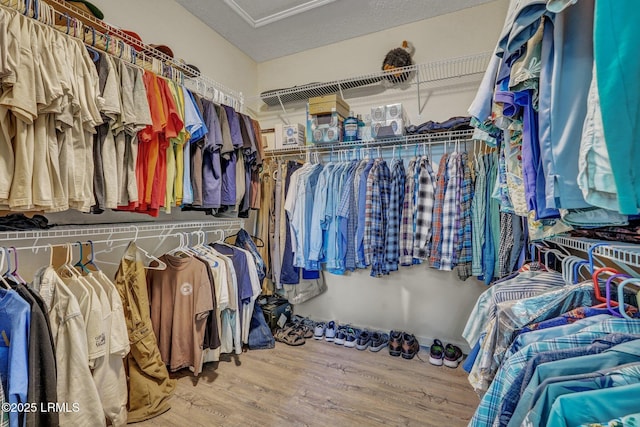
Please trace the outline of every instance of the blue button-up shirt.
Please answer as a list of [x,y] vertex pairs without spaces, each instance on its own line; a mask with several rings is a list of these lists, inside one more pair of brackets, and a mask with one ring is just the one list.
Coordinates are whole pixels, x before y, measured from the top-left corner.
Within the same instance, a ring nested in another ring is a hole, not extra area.
[[619,319],[609,319],[597,324],[587,327],[580,333],[539,342],[531,344],[518,352],[504,362],[482,399],[469,425],[471,427],[484,427],[493,424],[494,420],[498,417],[502,401],[511,384],[526,365],[528,361],[540,352],[568,349],[588,345],[594,340],[607,334],[616,332],[634,334],[640,334],[640,324],[637,320]]
[[562,376],[586,373],[617,366],[628,363],[640,361],[640,340],[636,340],[617,345],[599,354],[584,356],[568,359],[559,360],[538,365],[526,388],[522,393],[515,411],[509,423],[510,427],[514,426],[519,427],[522,421],[525,417],[529,409],[537,387],[546,380],[550,378]]
[[[539,387],[540,393],[534,405],[525,420],[524,425],[531,426],[546,425],[550,416],[556,400],[561,396],[576,393],[581,393],[593,390],[599,390],[636,384],[640,383],[640,363],[616,368],[608,371],[600,371],[573,377],[563,377],[557,378],[552,382],[545,382]],[[578,412],[591,412],[589,417],[580,422],[591,422],[610,419],[609,417],[601,418],[588,408],[582,407]],[[617,402],[610,401],[609,405],[617,408]],[[559,425],[563,425],[566,419],[558,419]],[[562,413],[556,407],[557,416]]]

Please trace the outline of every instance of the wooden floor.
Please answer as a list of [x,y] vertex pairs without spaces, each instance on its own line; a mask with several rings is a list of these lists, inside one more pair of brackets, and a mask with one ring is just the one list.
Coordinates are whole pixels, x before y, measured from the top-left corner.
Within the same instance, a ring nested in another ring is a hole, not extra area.
[[428,354],[423,348],[419,354],[424,361],[391,357],[386,350],[377,353],[346,348],[322,341],[309,340],[300,348],[277,343],[275,349],[249,351],[237,357],[229,357],[218,363],[207,363],[200,377],[195,378],[186,371],[178,372],[178,387],[171,401],[172,409],[159,417],[134,425],[159,427],[170,426],[355,426],[464,426],[472,416],[478,401],[461,367],[454,369],[434,366],[428,363]]

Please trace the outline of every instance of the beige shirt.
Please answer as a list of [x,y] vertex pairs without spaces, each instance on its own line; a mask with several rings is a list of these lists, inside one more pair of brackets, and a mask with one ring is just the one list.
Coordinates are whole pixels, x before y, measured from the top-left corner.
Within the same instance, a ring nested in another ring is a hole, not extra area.
[[124,426],[127,422],[127,396],[128,392],[122,353],[112,353],[111,348],[112,327],[114,318],[109,297],[102,284],[98,278],[101,272],[88,274],[85,279],[98,296],[101,305],[103,317],[103,324],[106,340],[106,356],[96,361],[93,378],[98,390],[106,418],[110,420],[113,426]]
[[33,285],[39,293],[47,306],[53,340],[55,345],[57,373],[57,393],[58,401],[78,405],[79,411],[65,411],[60,413],[60,426],[102,426],[106,425],[100,398],[87,363],[88,355],[85,332],[85,325],[78,302],[73,294],[51,267],[46,267],[36,273]]

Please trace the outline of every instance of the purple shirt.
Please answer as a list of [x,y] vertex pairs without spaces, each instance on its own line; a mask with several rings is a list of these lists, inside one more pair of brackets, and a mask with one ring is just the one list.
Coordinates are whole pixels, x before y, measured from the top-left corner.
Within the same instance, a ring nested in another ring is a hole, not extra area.
[[202,182],[203,188],[203,208],[218,208],[221,206],[222,184],[222,172],[220,154],[220,148],[222,145],[222,137],[220,124],[214,104],[207,100],[203,100],[204,106],[204,120],[209,131],[205,136],[203,151],[203,178]]
[[233,108],[225,105],[222,107],[225,109],[230,129],[231,139],[232,143],[235,148],[242,148],[244,143],[241,133],[240,126],[240,122],[238,114]]

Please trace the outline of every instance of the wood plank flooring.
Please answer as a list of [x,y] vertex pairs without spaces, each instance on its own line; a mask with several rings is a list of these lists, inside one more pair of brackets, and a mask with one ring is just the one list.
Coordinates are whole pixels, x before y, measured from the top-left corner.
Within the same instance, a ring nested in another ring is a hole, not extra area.
[[428,352],[422,349],[419,354],[424,362],[416,358],[409,360],[389,356],[386,350],[377,353],[346,348],[322,341],[309,339],[305,345],[296,348],[277,342],[275,349],[249,351],[238,356],[227,357],[220,362],[206,364],[200,377],[195,378],[187,371],[177,372],[178,386],[171,401],[172,409],[158,417],[135,425],[140,427],[191,426],[465,426],[479,403],[461,367],[454,369],[434,366],[428,363]]

